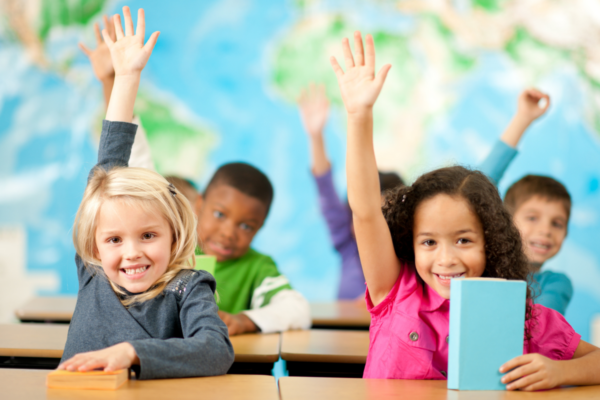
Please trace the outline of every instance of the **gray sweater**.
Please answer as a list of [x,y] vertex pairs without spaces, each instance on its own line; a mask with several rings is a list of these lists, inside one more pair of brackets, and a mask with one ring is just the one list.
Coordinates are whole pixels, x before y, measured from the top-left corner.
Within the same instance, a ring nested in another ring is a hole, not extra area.
[[[128,342],[134,347],[140,362],[140,366],[134,366],[138,379],[177,378],[226,374],[233,362],[234,354],[226,326],[218,316],[218,308],[214,299],[216,283],[211,275],[203,271],[182,270],[160,295],[148,301],[125,308],[103,273],[94,273],[85,266],[78,254],[76,260],[79,284],[77,303],[70,326],[62,362],[79,353],[99,350],[123,342]],[[108,170],[115,166],[127,166],[137,126],[129,123],[103,121],[97,166]]]

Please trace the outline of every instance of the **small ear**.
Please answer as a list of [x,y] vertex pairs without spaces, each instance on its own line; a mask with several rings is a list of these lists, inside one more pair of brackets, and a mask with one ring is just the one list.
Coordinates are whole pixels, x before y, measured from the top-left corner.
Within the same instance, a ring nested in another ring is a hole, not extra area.
[[196,215],[196,217],[198,217],[204,201],[202,194],[198,194],[198,195],[194,204],[193,203],[193,208],[194,212]]

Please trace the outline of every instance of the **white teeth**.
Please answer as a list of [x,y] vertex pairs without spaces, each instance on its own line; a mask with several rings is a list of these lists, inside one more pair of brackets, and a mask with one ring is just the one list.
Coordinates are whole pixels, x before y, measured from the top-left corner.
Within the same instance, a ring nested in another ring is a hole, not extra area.
[[539,248],[546,250],[550,248],[550,246],[548,245],[544,245],[537,243],[531,243],[531,246]]
[[463,276],[464,274],[465,273],[462,273],[458,274],[449,276],[437,275],[440,279],[445,280],[453,279],[455,278],[459,278]]
[[145,266],[140,268],[135,269],[131,268],[132,269],[124,269],[124,270],[127,275],[131,275],[144,272],[148,267],[149,266]]

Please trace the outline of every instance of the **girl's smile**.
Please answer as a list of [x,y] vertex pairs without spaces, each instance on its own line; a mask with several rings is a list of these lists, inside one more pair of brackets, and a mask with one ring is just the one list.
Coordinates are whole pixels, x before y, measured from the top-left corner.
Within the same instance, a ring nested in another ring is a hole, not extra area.
[[132,204],[128,202],[109,200],[102,205],[98,218],[98,225],[96,231],[97,258],[101,261],[101,265],[108,278],[114,283],[124,288],[131,293],[140,293],[149,289],[166,271],[169,264],[173,239],[172,231],[168,222],[158,211],[152,212],[141,204]]
[[450,299],[450,288],[451,280],[469,277],[479,277],[484,273],[486,263],[484,234],[481,224],[477,216],[473,213],[464,199],[443,194],[439,194],[434,197],[424,201],[416,208],[414,220],[414,249],[416,270],[425,283],[446,299]]

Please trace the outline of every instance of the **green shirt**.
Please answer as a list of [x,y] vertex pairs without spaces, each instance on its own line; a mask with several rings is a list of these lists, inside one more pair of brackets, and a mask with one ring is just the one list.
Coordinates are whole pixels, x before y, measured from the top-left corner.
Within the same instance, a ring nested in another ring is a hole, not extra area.
[[[214,276],[217,283],[218,305],[220,310],[233,314],[246,310],[259,308],[268,305],[275,294],[283,290],[292,289],[287,278],[279,272],[273,259],[250,248],[246,254],[236,259],[216,263]],[[197,249],[197,254],[203,254]]]

